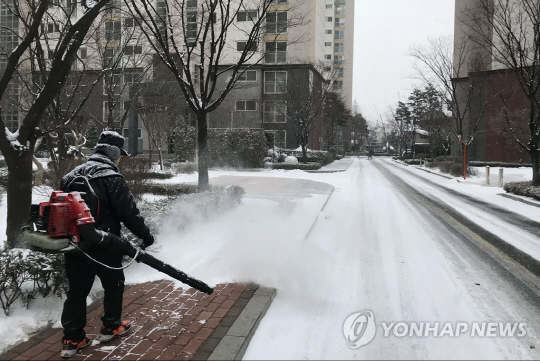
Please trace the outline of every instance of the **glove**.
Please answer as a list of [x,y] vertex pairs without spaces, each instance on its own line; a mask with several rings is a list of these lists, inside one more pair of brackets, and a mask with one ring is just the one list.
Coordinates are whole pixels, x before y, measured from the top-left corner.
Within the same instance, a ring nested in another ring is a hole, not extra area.
[[142,245],[140,246],[144,251],[147,247],[151,246],[154,242],[154,238],[151,234],[149,237],[144,239]]

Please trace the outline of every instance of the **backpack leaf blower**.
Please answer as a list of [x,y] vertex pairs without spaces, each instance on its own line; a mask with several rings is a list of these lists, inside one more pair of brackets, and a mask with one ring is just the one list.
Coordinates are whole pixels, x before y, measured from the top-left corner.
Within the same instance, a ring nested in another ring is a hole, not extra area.
[[97,244],[112,251],[126,255],[192,287],[202,292],[209,294],[213,293],[213,288],[201,281],[192,277],[177,269],[159,260],[142,250],[135,247],[128,241],[111,233],[98,230],[93,226],[95,222],[88,207],[78,191],[67,193],[60,191],[53,191],[48,202],[43,202],[38,205],[31,205],[29,224],[21,229],[25,241],[33,250],[48,253],[63,253],[76,250],[83,252],[79,247],[83,243],[88,242]]

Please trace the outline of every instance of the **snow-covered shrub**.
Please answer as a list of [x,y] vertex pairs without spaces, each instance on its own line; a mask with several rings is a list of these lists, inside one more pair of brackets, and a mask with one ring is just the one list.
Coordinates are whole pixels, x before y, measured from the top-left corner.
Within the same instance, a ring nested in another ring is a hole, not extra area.
[[530,180],[525,182],[511,182],[504,184],[504,190],[509,193],[525,196],[531,197],[535,199],[540,200],[540,187],[535,187],[531,186]]
[[217,214],[222,213],[240,204],[245,193],[244,188],[237,186],[224,187],[218,186],[212,186],[209,191],[188,193],[179,196],[151,202],[140,202],[139,208],[146,222],[154,235],[160,232],[162,221],[168,217],[174,217],[174,222],[179,229],[183,229],[200,218],[207,219]]
[[173,196],[178,196],[184,194],[197,193],[198,189],[197,185],[184,183],[176,184],[151,183],[143,185],[143,193],[151,193],[156,195]]
[[[427,162],[427,166],[431,168],[438,168],[441,172],[449,174],[453,176],[458,177],[463,175],[463,165],[462,161],[444,161],[440,162]],[[467,166],[467,175],[474,175],[474,170]],[[414,161],[418,161],[418,165],[422,161],[419,159],[415,159]],[[412,161],[414,160],[405,160],[408,161]]]
[[197,163],[193,162],[177,162],[179,163],[174,163],[172,166],[172,170],[177,174],[190,174],[195,172],[199,169]]
[[[334,155],[332,152],[320,151],[312,151],[307,153],[307,162],[310,163],[316,162],[323,166],[330,163],[334,161]],[[293,155],[298,158],[301,162],[303,155],[301,151],[292,150],[287,152],[291,155]]]
[[148,179],[151,167],[147,159],[134,157],[124,157],[119,164],[119,168],[120,172],[125,178],[129,185],[132,192],[137,199],[140,199],[145,191],[145,186],[148,182]]
[[263,167],[263,160],[267,152],[266,148],[267,144],[266,137],[263,129],[209,129],[207,142],[208,162],[208,166],[229,167],[235,167],[240,168],[244,167],[253,168]]
[[70,158],[66,159],[62,159],[57,163],[49,162],[46,169],[43,174],[43,181],[44,185],[48,186],[54,189],[58,189],[60,185],[61,180],[63,176],[79,165],[85,163],[85,159],[81,158]]
[[298,159],[294,156],[287,156],[284,161],[285,163],[290,164],[294,164],[294,165],[298,164]]
[[174,175],[174,174],[170,172],[160,172],[152,171],[148,173],[147,174],[147,179],[169,179],[175,176]]
[[197,133],[196,128],[192,126],[188,126],[184,124],[184,125],[179,127],[174,130],[173,137],[175,151],[176,157],[176,161],[180,162],[191,161],[195,161],[196,147],[196,143]]
[[274,169],[291,170],[295,170],[295,169],[308,171],[309,170],[317,170],[321,168],[321,165],[318,163],[307,163],[289,164],[282,162],[284,163],[275,163],[271,164],[271,168]]
[[46,297],[52,294],[60,296],[67,290],[67,281],[65,277],[63,263],[61,255],[49,255],[24,249],[11,249],[0,252],[0,305],[4,311],[5,315],[9,315],[11,307],[15,301],[19,300],[28,307],[37,294]]
[[515,168],[524,167],[529,167],[533,166],[529,163],[509,163],[505,162],[487,161],[470,161],[468,166],[475,167],[486,167],[484,166],[497,167]]

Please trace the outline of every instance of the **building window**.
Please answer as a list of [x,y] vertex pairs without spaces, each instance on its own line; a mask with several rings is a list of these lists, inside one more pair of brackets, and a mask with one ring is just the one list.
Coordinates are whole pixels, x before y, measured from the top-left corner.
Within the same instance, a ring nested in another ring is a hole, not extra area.
[[[123,134],[124,138],[129,138],[129,128],[123,128]],[[138,128],[137,131],[137,136],[138,138],[142,138],[142,132],[141,128]]]
[[133,84],[140,83],[142,80],[144,74],[143,69],[137,68],[133,68],[131,69],[126,69],[124,73],[124,82],[128,84]]
[[343,87],[343,81],[337,80],[333,82],[333,90],[341,90]]
[[265,63],[286,63],[287,59],[287,42],[273,42],[269,43],[266,43],[266,48]]
[[135,25],[135,21],[133,17],[128,17],[124,19],[124,26],[127,27],[134,27]]
[[328,54],[326,54],[325,57],[326,60],[331,60],[332,59],[332,55]]
[[[117,59],[118,54],[119,50],[118,48],[105,48],[104,50],[103,57],[104,65],[107,65],[113,62],[113,58],[116,59]],[[116,58],[115,56],[116,54]]]
[[[112,105],[112,118],[113,120],[118,118],[121,114],[121,109],[120,102],[114,102]],[[110,112],[109,106],[109,102],[104,100],[103,105],[103,121],[106,122],[109,118],[109,110]]]
[[105,23],[105,36],[106,40],[111,41],[119,41],[121,38],[121,22],[119,21],[108,21],[106,22]]
[[266,32],[272,34],[287,33],[287,12],[271,12],[266,15]]
[[60,28],[58,23],[54,22],[50,22],[45,25],[47,26],[42,25],[42,31],[45,32],[45,31],[50,34],[51,33],[56,33],[60,32]]
[[341,55],[336,55],[334,58],[334,63],[341,64],[339,63],[343,63],[344,57]]
[[[241,42],[237,42],[237,51],[242,51],[246,50],[247,42],[245,41],[239,41]],[[257,50],[257,43],[252,41],[247,51],[252,52],[258,51]]]
[[85,47],[80,47],[79,49],[80,55],[80,59],[86,59],[87,57],[87,48]]
[[106,74],[103,79],[103,94],[105,95],[109,94],[109,90],[113,94],[120,94],[120,90],[122,83],[122,74],[120,73],[115,73],[113,74]]
[[189,39],[196,39],[197,35],[197,12],[195,11],[190,11],[187,13],[186,30],[186,38]]
[[138,45],[126,45],[124,49],[124,55],[126,55],[128,56],[142,54],[142,46]]
[[239,11],[237,14],[237,22],[254,21],[256,21],[258,18],[258,12],[256,11]]
[[287,71],[266,71],[264,74],[264,93],[270,94],[271,93],[284,93],[286,89],[287,83]]
[[272,0],[272,4],[284,4],[288,3],[288,0]]
[[54,51],[49,49],[48,52],[48,58],[49,60],[53,60],[54,58]]
[[344,38],[344,31],[342,30],[336,30],[334,34],[334,39],[339,40],[343,40]]
[[326,4],[326,9],[331,9],[333,5],[331,4]]
[[238,80],[239,82],[243,82],[256,81],[257,79],[257,71],[255,70],[248,70],[239,76]]
[[342,43],[335,43],[334,46],[334,52],[344,52],[344,44]]
[[286,122],[286,117],[287,107],[285,101],[265,101],[264,104],[263,121],[266,123],[282,123]]
[[266,131],[267,139],[271,142],[272,146],[274,146],[280,148],[286,148],[286,141],[285,143],[286,135],[286,131],[282,130],[277,130],[275,131]]
[[10,111],[6,111],[4,110],[2,114],[3,120],[5,125],[8,129],[12,133],[17,131],[19,127],[18,116],[18,112],[15,110]]
[[332,42],[325,42],[325,46],[328,47],[332,46]]
[[238,111],[256,111],[257,109],[257,102],[253,100],[237,100],[235,106],[235,110]]
[[345,15],[345,5],[337,5],[335,8],[335,14],[338,15]]
[[187,0],[186,3],[186,7],[191,8],[196,8],[197,6],[197,0]]
[[329,35],[327,34],[332,34],[332,30],[330,29],[326,29],[325,32],[325,34]]
[[337,27],[344,27],[345,25],[345,18],[341,17],[342,18],[336,18],[335,21],[334,26]]

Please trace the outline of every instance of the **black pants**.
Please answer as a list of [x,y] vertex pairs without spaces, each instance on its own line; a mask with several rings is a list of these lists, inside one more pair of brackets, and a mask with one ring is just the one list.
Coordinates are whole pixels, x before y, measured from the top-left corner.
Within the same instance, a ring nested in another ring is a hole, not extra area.
[[[124,284],[125,280],[123,270],[112,270],[96,263],[77,251],[76,253],[65,253],[65,265],[69,288],[65,302],[61,318],[61,322],[64,329],[64,339],[78,342],[84,339],[85,335],[84,328],[86,324],[86,299],[92,287],[96,275],[100,278],[104,291],[104,314],[101,319],[105,327],[113,329],[119,327],[121,323],[121,319]],[[122,255],[118,254],[112,254],[109,252],[103,255],[92,253],[92,257],[97,260],[112,267],[120,267],[122,264]]]

